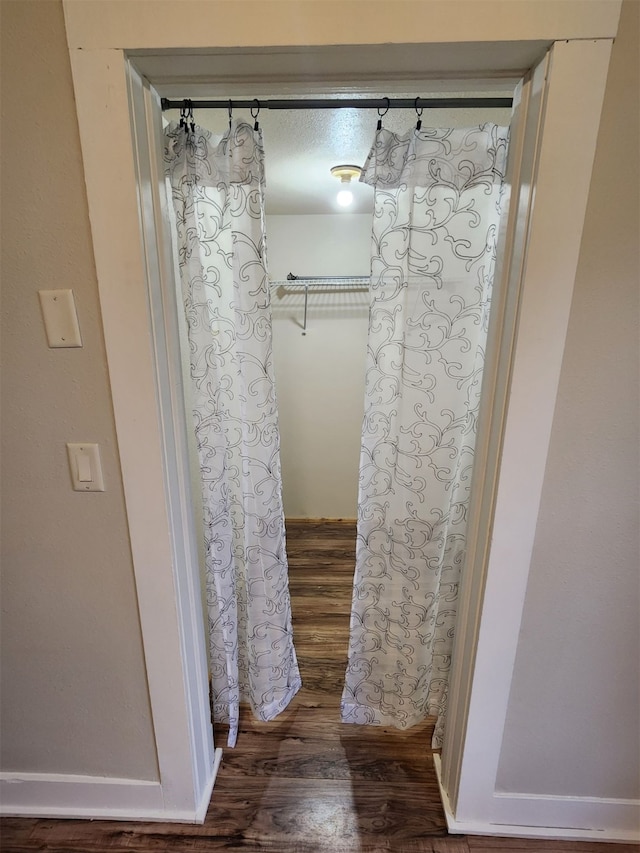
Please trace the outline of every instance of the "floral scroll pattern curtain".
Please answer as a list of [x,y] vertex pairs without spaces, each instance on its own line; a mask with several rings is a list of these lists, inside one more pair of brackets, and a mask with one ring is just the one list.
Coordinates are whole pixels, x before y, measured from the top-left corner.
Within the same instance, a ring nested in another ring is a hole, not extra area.
[[383,129],[378,131],[361,179],[375,187],[370,310],[365,405],[360,466],[357,550],[348,665],[342,703],[342,721],[409,728],[431,714],[438,717],[433,744],[441,746],[461,569],[464,563],[466,522],[482,374],[509,129],[489,124],[474,128],[413,130],[402,137]]
[[200,462],[203,496],[210,661],[215,720],[229,721],[229,746],[236,742],[240,702],[247,701],[259,719],[270,720],[284,709],[301,686],[292,633],[280,467],[280,449],[272,360],[270,296],[266,265],[264,227],[264,158],[261,134],[245,122],[235,122],[219,142],[200,127],[188,133],[173,123],[165,133],[165,164],[175,212],[180,280],[188,327],[194,423]]

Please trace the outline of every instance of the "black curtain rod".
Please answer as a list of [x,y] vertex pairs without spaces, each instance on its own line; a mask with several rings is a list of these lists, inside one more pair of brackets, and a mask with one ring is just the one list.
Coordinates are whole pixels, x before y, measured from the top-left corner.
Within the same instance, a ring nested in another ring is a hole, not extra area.
[[[247,100],[191,100],[190,105],[194,110],[203,109],[244,109],[297,110],[339,109],[347,108],[388,110],[386,109],[428,109],[439,108],[443,109],[470,108],[511,108],[513,98],[471,98],[422,98],[410,99],[406,98],[358,99],[323,99]],[[161,110],[180,109],[186,104],[184,100],[161,98]]]

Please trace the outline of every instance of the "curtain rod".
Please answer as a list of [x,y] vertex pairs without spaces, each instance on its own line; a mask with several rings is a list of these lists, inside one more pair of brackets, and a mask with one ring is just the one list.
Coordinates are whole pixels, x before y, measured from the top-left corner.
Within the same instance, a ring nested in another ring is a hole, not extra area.
[[[465,108],[511,108],[513,98],[494,98],[482,97],[460,98],[419,98],[407,98],[355,99],[351,98],[339,99],[334,98],[266,100],[255,99],[251,100],[190,100],[190,106],[194,109],[241,109],[300,110],[338,109],[346,108],[387,110],[391,109],[423,109],[444,108],[448,109]],[[161,98],[161,110],[180,109],[185,105],[185,100]]]

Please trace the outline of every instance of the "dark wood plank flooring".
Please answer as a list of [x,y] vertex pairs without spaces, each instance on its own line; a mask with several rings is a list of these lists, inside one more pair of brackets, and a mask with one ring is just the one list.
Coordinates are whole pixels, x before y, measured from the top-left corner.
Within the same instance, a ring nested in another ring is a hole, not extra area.
[[[631,845],[447,836],[430,746],[433,720],[406,732],[384,728],[350,726],[339,723],[339,706],[346,662],[350,602],[354,560],[355,526],[352,522],[287,522],[291,590],[295,640],[304,686],[287,711],[270,723],[260,723],[243,709],[236,749],[225,752],[204,826],[7,818],[3,820],[0,848],[7,853],[38,850],[50,853],[170,851],[174,853],[209,851],[293,853],[473,853],[534,851],[600,853],[629,853],[638,849]],[[216,731],[216,742],[222,745],[226,742],[222,728]]]

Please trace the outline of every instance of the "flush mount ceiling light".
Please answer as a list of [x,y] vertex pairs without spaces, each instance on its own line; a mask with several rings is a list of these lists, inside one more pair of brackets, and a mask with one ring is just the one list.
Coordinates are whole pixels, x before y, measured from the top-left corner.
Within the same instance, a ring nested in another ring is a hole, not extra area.
[[335,166],[331,168],[331,175],[340,179],[342,185],[347,185],[337,193],[337,201],[340,206],[345,207],[349,206],[353,201],[353,194],[348,187],[352,178],[358,178],[362,172],[361,168],[355,165],[346,164]]

